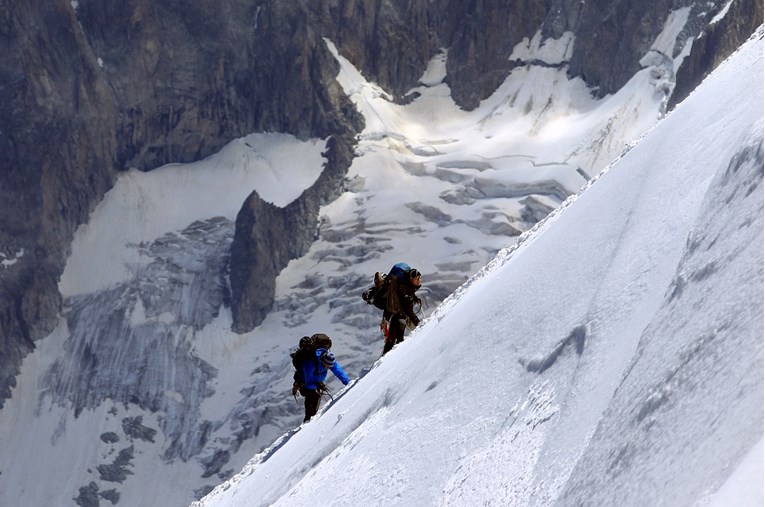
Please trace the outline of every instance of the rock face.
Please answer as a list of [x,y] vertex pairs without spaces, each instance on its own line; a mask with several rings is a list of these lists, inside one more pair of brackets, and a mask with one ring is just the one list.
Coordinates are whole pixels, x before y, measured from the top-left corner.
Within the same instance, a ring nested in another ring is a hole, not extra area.
[[305,191],[301,197],[284,208],[280,208],[264,201],[254,191],[247,199],[237,217],[235,234],[231,249],[230,264],[230,277],[232,300],[233,332],[247,332],[259,325],[272,308],[276,277],[289,261],[305,254],[318,236],[319,224],[317,220],[319,208],[338,195],[342,189],[343,179],[353,157],[349,145],[332,138],[328,146],[329,160],[324,171],[315,184]]
[[447,79],[455,101],[466,109],[473,109],[502,83],[514,66],[509,59],[515,45],[525,38],[531,39],[554,9],[546,9],[545,3],[529,0],[513,3],[512,7],[491,2],[461,2],[457,0],[443,0],[438,7],[438,23],[436,27],[440,44],[448,48]]
[[114,126],[118,111],[107,81],[99,78],[99,68],[82,31],[68,2],[53,2],[45,4],[2,1],[0,32],[0,159],[0,262],[0,375],[0,401],[8,396],[22,357],[34,347],[33,342],[46,336],[54,327],[61,302],[57,284],[73,233],[114,180],[114,161],[118,144]]
[[695,41],[690,54],[684,61],[677,73],[675,90],[669,101],[669,107],[672,108],[688,96],[712,70],[735,51],[756,29],[763,21],[763,0],[738,0],[731,3],[730,8],[730,13],[717,22],[704,29],[699,38]]
[[[248,0],[202,0],[194,2],[128,0],[124,2],[0,0],[0,225],[0,401],[8,397],[22,358],[55,327],[62,300],[57,285],[76,229],[113,184],[118,172],[132,166],[146,171],[170,162],[188,162],[210,155],[232,139],[257,131],[286,132],[301,138],[330,138],[325,173],[303,196],[284,209],[272,209],[253,195],[244,203],[237,224],[230,265],[234,329],[240,332],[254,327],[271,303],[253,296],[272,292],[273,278],[289,259],[304,253],[315,234],[318,206],[337,195],[352,157],[355,136],[362,128],[362,119],[334,80],[337,67],[323,42],[325,36],[370,79],[402,101],[420,77],[429,58],[440,48],[448,49],[448,80],[456,102],[469,110],[494,91],[515,64],[508,60],[514,46],[542,28],[544,36],[556,38],[571,30],[576,37],[569,64],[569,74],[580,76],[601,96],[617,90],[634,73],[671,10],[692,7],[684,37],[693,37],[728,1],[654,0],[644,2],[555,0],[544,5],[531,0],[500,7],[489,2],[445,0],[324,0],[315,2]],[[748,27],[762,22],[761,0],[734,0],[724,24],[708,33],[703,48],[678,75],[690,86],[748,36]]]
[[[697,37],[699,33],[725,6],[727,1],[701,2],[693,0],[662,0],[638,3],[606,0],[582,1],[577,31],[577,40],[571,57],[569,73],[574,76],[581,76],[601,97],[616,92],[640,67],[640,60],[662,30],[668,13],[684,8],[689,8],[687,21],[679,34],[674,53],[669,58],[677,57],[688,40]],[[707,50],[722,56],[717,63],[729,55],[745,41],[762,22],[762,2],[758,0],[734,0],[730,8],[736,11],[726,25],[740,25],[742,30],[721,29],[727,34],[728,40],[724,43]],[[687,90],[676,101],[682,100],[691,90]],[[689,67],[685,60],[681,69]],[[712,69],[707,68],[703,76]],[[696,68],[689,73],[696,74]],[[742,18],[743,11],[748,13]]]

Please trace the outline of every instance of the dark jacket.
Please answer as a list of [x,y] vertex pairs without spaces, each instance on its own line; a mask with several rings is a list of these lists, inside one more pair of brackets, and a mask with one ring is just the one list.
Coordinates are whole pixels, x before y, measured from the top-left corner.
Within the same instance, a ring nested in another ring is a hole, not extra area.
[[406,282],[396,285],[394,292],[401,309],[401,313],[395,313],[388,309],[384,309],[383,318],[389,322],[391,318],[398,319],[409,319],[414,326],[418,325],[420,321],[414,310],[414,305],[419,305],[422,303],[415,293],[420,288],[408,282]]

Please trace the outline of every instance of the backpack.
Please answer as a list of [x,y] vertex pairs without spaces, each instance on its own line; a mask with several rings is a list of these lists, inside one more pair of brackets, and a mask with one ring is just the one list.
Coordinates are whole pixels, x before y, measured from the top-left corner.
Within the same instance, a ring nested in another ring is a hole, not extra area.
[[383,275],[376,271],[374,278],[374,285],[362,293],[362,299],[368,304],[373,305],[379,309],[385,310],[386,306],[386,299],[387,289],[389,281],[386,275]]
[[405,263],[401,262],[394,265],[387,275],[382,275],[378,272],[375,273],[374,280],[374,285],[362,293],[362,299],[369,304],[373,305],[379,309],[385,310],[387,303],[386,298],[390,281],[394,279],[399,282],[407,280],[411,267]]
[[401,282],[409,279],[409,275],[411,268],[408,264],[401,262],[394,265],[389,272],[388,277],[394,277],[397,281]]
[[290,354],[295,371],[293,378],[299,384],[303,385],[303,379],[301,378],[302,364],[308,360],[315,361],[315,353],[318,348],[330,349],[332,345],[331,339],[325,334],[318,333],[311,336],[305,336],[300,339],[298,348]]

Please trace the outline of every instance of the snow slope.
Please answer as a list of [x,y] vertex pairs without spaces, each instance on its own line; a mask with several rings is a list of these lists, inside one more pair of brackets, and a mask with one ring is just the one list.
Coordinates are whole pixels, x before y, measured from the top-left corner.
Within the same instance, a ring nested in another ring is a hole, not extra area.
[[222,507],[245,505],[335,505],[762,505],[763,378],[763,30],[720,67],[687,100],[616,161],[596,181],[498,256],[446,301],[408,339],[342,392],[316,419],[283,436],[268,450],[256,456],[239,474],[193,506]]

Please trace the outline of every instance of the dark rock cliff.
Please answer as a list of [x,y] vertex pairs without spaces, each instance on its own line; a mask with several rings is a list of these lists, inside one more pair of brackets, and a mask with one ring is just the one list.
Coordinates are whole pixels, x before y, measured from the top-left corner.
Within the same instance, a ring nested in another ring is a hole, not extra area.
[[231,249],[230,264],[230,277],[232,300],[233,331],[242,333],[251,330],[262,322],[271,309],[273,302],[276,277],[289,261],[304,255],[318,236],[318,211],[321,206],[337,195],[352,158],[348,145],[334,139],[330,140],[327,153],[329,160],[320,178],[296,200],[282,209],[264,201],[254,191],[248,198],[237,216],[235,234]]
[[[71,1],[0,0],[0,329],[0,401],[8,397],[22,358],[56,325],[61,299],[57,286],[76,229],[112,185],[118,172],[132,166],[146,171],[170,162],[187,162],[208,156],[232,139],[257,131],[287,132],[302,138],[329,138],[326,169],[317,183],[287,208],[275,209],[251,195],[239,215],[230,265],[235,331],[251,330],[271,305],[253,297],[271,291],[274,277],[290,259],[306,251],[315,234],[318,206],[339,194],[362,120],[334,80],[337,68],[321,38],[326,37],[369,78],[401,101],[416,83],[429,59],[441,46],[449,50],[448,79],[456,102],[469,110],[493,92],[516,63],[507,60],[515,45],[542,27],[544,35],[556,38],[568,30],[577,34],[568,73],[582,77],[600,96],[617,90],[639,67],[639,60],[660,30],[670,10],[693,5],[694,15],[710,4],[685,0],[618,1],[608,0],[527,0],[506,5],[480,0],[326,0],[313,2],[252,0],[181,0]],[[739,28],[706,35],[705,48],[679,74],[689,86],[719,60],[717,43],[735,49],[748,35],[748,26],[762,17],[762,0],[733,0],[730,24]],[[689,28],[686,36],[693,37],[725,2],[715,0],[705,17]]]
[[694,44],[690,54],[685,59],[676,76],[676,86],[668,105],[670,109],[686,98],[712,70],[735,51],[763,22],[763,0],[736,0],[731,3],[728,14],[719,21],[706,27]]
[[[589,0],[583,3],[577,30],[577,39],[571,59],[569,70],[570,75],[582,77],[600,97],[617,92],[641,67],[639,62],[664,27],[664,21],[670,12],[683,8],[690,8],[687,22],[678,37],[677,45],[672,55],[665,55],[671,58],[677,57],[687,40],[697,37],[700,32],[729,2],[718,0],[703,2],[696,0],[660,0],[640,3],[621,0]],[[708,48],[705,53],[724,54],[718,63],[742,44],[762,21],[762,0],[733,0],[727,25],[739,25],[741,30],[722,28],[728,35],[726,40],[718,39],[719,44]],[[688,77],[702,70],[686,59],[680,69],[689,83],[694,81]],[[686,90],[676,95],[681,101],[690,90]]]
[[0,194],[0,252],[5,260],[12,259],[17,262],[0,267],[0,401],[8,396],[22,357],[32,349],[34,341],[44,337],[54,328],[61,301],[57,285],[72,234],[114,180],[114,160],[119,144],[113,127],[118,111],[108,83],[99,77],[99,67],[68,2],[19,2],[8,0],[0,5]]

